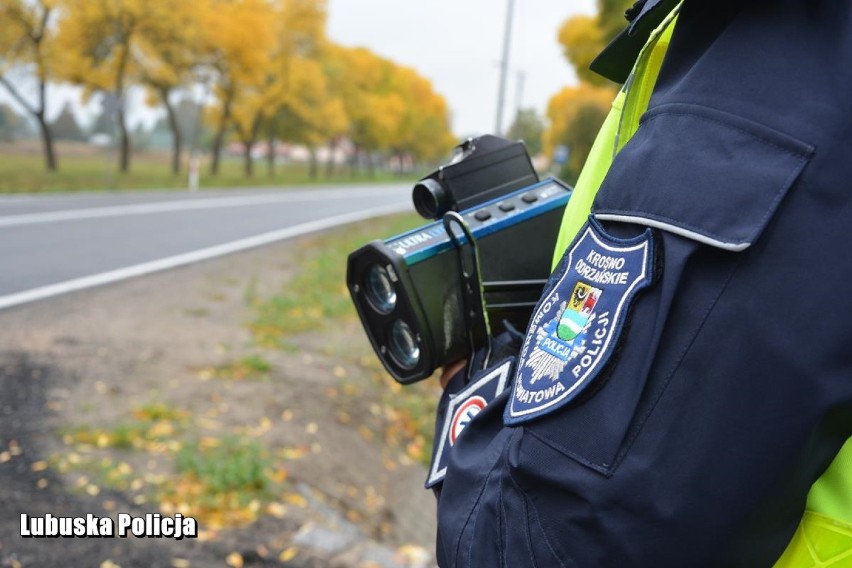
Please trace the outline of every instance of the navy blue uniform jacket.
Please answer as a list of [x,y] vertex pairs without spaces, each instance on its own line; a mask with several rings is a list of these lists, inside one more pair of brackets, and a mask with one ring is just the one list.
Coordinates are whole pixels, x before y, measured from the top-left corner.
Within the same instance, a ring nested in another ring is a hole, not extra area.
[[[617,155],[591,210],[611,242],[648,237],[653,244],[650,283],[627,302],[617,340],[583,392],[562,406],[507,424],[507,403],[513,395],[512,385],[472,419],[450,449],[446,477],[437,485],[439,528],[437,554],[442,567],[772,567],[801,519],[808,490],[852,432],[852,5],[847,0],[704,2],[686,0],[649,107],[635,136]],[[442,424],[451,392],[462,387],[457,377],[442,401],[437,424]],[[551,289],[569,267],[562,263],[550,281]]]

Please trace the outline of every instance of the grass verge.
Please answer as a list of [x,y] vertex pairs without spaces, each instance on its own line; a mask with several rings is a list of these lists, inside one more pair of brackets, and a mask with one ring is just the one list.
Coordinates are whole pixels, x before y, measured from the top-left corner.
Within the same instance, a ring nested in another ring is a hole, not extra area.
[[[134,154],[129,172],[121,175],[116,168],[117,159],[112,151],[76,143],[62,142],[57,145],[59,157],[59,169],[55,172],[46,172],[39,147],[31,143],[0,143],[0,193],[21,193],[128,190],[133,189],[184,189],[188,187],[188,175],[185,167],[177,177],[170,172],[170,156],[164,152],[139,152]],[[373,175],[357,169],[353,175],[347,168],[341,168],[329,178],[323,171],[316,177],[311,177],[308,165],[300,163],[277,163],[273,176],[268,174],[265,162],[258,160],[255,165],[256,170],[251,178],[244,175],[242,157],[224,155],[221,162],[219,174],[215,177],[209,174],[209,165],[205,160],[200,169],[199,184],[201,188],[250,187],[352,183],[396,182],[413,180],[414,176],[401,176],[388,172],[377,171]]]
[[350,252],[372,240],[395,235],[423,223],[422,219],[413,214],[405,214],[362,223],[305,240],[296,263],[301,267],[298,274],[277,294],[264,300],[254,300],[258,315],[250,327],[257,341],[263,346],[288,348],[287,338],[301,333],[318,330],[342,319],[354,318],[356,313],[345,285],[346,260]]
[[[371,240],[389,237],[422,224],[423,220],[412,213],[380,219],[316,237],[306,243],[298,260],[300,271],[278,294],[264,300],[255,302],[257,317],[250,327],[258,343],[264,346],[293,350],[292,340],[299,334],[326,329],[347,320],[355,320],[356,313],[345,285],[346,260],[349,253]],[[349,408],[352,397],[363,397],[373,401],[371,410],[359,417],[361,424],[355,424],[365,437],[380,440],[384,446],[395,450],[416,461],[427,464],[431,456],[435,412],[441,391],[435,381],[426,380],[414,385],[403,387],[388,375],[372,351],[352,353],[350,346],[328,345],[329,355],[347,360],[369,379],[370,394],[364,393],[364,387],[342,378],[342,386],[334,392],[341,408]],[[347,421],[353,418],[343,410]]]

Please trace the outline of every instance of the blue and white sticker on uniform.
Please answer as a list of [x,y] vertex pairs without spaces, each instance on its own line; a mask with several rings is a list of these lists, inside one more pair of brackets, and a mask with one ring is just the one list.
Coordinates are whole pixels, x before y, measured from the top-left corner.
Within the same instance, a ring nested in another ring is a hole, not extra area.
[[652,234],[649,229],[634,239],[624,240],[609,236],[594,218],[590,218],[579,237],[563,259],[564,273],[549,293],[539,304],[533,316],[519,358],[512,392],[505,410],[504,421],[507,425],[519,424],[553,412],[577,396],[598,376],[615,349],[628,310],[637,292],[651,283],[653,268],[653,249]]
[[430,488],[444,479],[446,472],[449,453],[468,424],[493,400],[506,389],[514,358],[510,358],[493,368],[489,369],[479,376],[475,376],[469,385],[451,397],[445,415],[442,425],[442,429],[435,448],[426,487]]

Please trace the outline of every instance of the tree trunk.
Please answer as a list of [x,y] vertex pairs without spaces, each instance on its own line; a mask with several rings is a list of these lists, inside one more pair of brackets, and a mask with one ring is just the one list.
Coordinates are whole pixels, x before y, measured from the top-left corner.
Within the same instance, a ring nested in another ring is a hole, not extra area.
[[316,148],[312,146],[309,149],[309,178],[314,180],[318,177],[319,167]]
[[270,121],[267,130],[267,173],[269,178],[275,178],[276,147],[274,121]]
[[223,109],[222,116],[212,146],[212,156],[210,173],[214,176],[218,175],[221,151],[231,112],[232,97],[229,92],[223,102]]
[[244,173],[245,177],[249,178],[253,177],[253,166],[252,151],[254,143],[253,141],[244,141]]
[[160,91],[160,95],[167,112],[169,126],[173,136],[172,159],[171,169],[174,176],[179,176],[181,168],[181,161],[182,139],[174,107],[169,100],[169,89],[163,87]]
[[130,169],[130,140],[125,118],[124,103],[122,100],[119,104],[119,108],[117,114],[117,123],[119,128],[120,140],[120,173],[128,173]]
[[361,151],[359,146],[355,145],[353,149],[352,155],[349,160],[350,166],[350,177],[354,178],[356,174],[356,169],[360,156]]
[[328,150],[329,154],[326,162],[325,173],[326,178],[330,178],[334,175],[335,165],[335,157],[337,146],[337,138],[333,137],[328,144]]
[[44,112],[35,113],[35,118],[37,119],[40,129],[44,153],[46,169],[50,172],[55,172],[57,169],[57,162],[54,147],[52,134],[45,118]]
[[0,74],[0,82],[17,102],[29,113],[35,118],[39,125],[45,159],[46,169],[52,172],[58,170],[58,165],[53,143],[53,137],[46,119],[46,82],[40,78],[39,85],[39,108],[36,108],[28,102],[8,79]]
[[125,43],[120,50],[120,57],[117,68],[117,72],[115,80],[115,93],[117,101],[117,107],[116,118],[119,129],[120,137],[120,172],[124,174],[128,173],[130,168],[130,140],[126,120],[125,95],[126,95],[124,87],[126,70],[129,58],[129,38],[125,36]]

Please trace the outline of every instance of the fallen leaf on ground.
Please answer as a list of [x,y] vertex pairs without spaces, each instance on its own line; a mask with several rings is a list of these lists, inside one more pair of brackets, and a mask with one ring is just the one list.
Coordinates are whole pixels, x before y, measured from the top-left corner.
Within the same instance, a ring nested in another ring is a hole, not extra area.
[[287,562],[291,560],[296,557],[299,551],[298,547],[289,547],[281,552],[279,556],[279,560],[283,562]]

